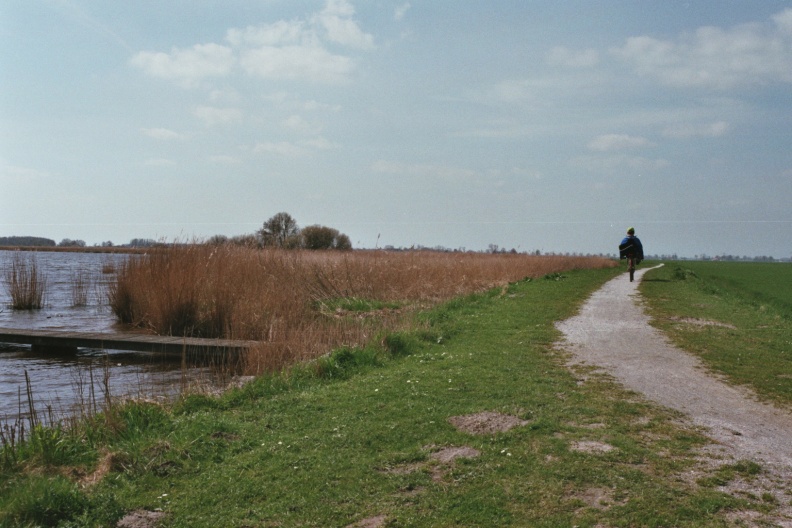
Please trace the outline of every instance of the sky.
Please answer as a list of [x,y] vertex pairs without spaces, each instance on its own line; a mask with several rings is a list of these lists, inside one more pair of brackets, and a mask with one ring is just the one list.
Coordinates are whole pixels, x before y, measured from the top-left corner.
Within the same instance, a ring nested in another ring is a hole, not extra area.
[[420,246],[475,250],[497,247],[531,252],[614,253],[627,228],[633,225],[648,254],[792,257],[792,1],[508,0],[134,0],[4,0],[0,5],[0,236],[31,236],[124,244],[135,238],[180,241],[253,233],[277,212],[289,212],[301,227],[317,224],[339,229],[359,248]]

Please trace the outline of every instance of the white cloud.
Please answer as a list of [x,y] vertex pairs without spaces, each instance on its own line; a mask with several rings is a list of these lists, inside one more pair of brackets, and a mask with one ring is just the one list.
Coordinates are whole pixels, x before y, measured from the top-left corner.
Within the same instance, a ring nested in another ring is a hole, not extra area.
[[240,121],[242,118],[242,114],[240,110],[236,108],[221,108],[209,106],[198,106],[193,111],[193,115],[201,120],[208,126],[212,126],[231,123]]
[[150,76],[173,80],[187,85],[191,85],[198,81],[208,77],[226,76],[231,72],[235,62],[232,50],[227,47],[211,43],[209,44],[197,44],[187,49],[180,49],[174,48],[170,53],[156,52],[138,52],[130,61],[132,65],[141,69]]
[[567,67],[572,68],[589,68],[595,66],[599,63],[599,52],[593,49],[588,49],[580,51],[574,51],[562,46],[552,48],[548,55],[547,60],[550,65]]
[[324,41],[353,49],[368,50],[374,49],[373,36],[362,31],[357,22],[352,18],[355,12],[353,6],[345,0],[328,0],[323,10],[310,17],[309,21],[282,21],[257,27],[249,27],[244,30],[229,30],[227,37],[230,43],[240,48],[240,64],[246,73],[260,78],[282,80],[303,80],[322,83],[343,83],[356,68],[356,63],[351,57],[329,51],[324,45]]
[[298,133],[306,135],[317,135],[321,130],[321,126],[307,121],[298,115],[292,115],[281,121],[281,125],[285,128]]
[[646,138],[626,135],[622,134],[605,134],[597,137],[590,141],[587,146],[588,150],[604,152],[607,151],[621,150],[646,147],[653,145]]
[[141,132],[147,136],[155,139],[164,140],[176,140],[185,139],[186,136],[171,130],[163,128],[142,128]]
[[772,17],[780,31],[788,35],[792,35],[792,8],[788,8],[783,11],[777,14]]
[[355,14],[354,6],[347,0],[326,0],[325,7],[321,14],[327,16],[350,17]]
[[524,103],[529,101],[536,100],[538,91],[537,81],[529,79],[511,79],[502,81],[489,88],[484,95],[484,101],[489,102],[512,104],[517,103]]
[[674,40],[662,40],[647,36],[630,37],[622,47],[611,49],[612,53],[634,67],[639,74],[656,78],[668,85],[682,87],[699,86],[719,89],[777,82],[792,83],[792,10],[788,9],[772,17],[776,26],[757,24],[745,24],[726,29],[708,26],[699,28],[692,34],[685,34]]
[[229,87],[211,90],[209,94],[209,101],[214,103],[233,104],[238,104],[243,98],[237,90]]
[[336,148],[338,145],[330,141],[323,137],[320,136],[303,142],[304,146],[317,150],[328,150]]
[[627,170],[639,173],[646,172],[656,171],[668,166],[668,161],[664,159],[653,159],[637,156],[631,156],[623,154],[607,156],[602,157],[596,156],[583,156],[575,158],[571,161],[572,166],[581,167],[590,171],[595,172],[613,173]]
[[374,48],[373,36],[361,30],[357,22],[351,18],[355,13],[354,7],[346,0],[327,0],[325,9],[313,17],[314,23],[319,27],[323,28],[326,38],[331,42],[356,49],[369,50]]
[[262,46],[275,46],[299,43],[309,37],[304,22],[297,20],[293,21],[280,21],[270,24],[266,24],[259,26],[249,26],[244,29],[233,28],[227,31],[226,37],[227,41],[235,47],[251,46],[255,47]]
[[291,46],[277,47],[267,46],[244,52],[240,59],[240,63],[246,72],[254,76],[267,79],[290,80],[297,80],[302,79],[316,82],[337,83],[345,81],[350,73],[355,69],[354,61],[349,57],[333,54],[320,46]]
[[410,3],[408,2],[396,7],[394,11],[394,19],[397,21],[402,21],[407,12],[411,7]]
[[717,137],[725,135],[730,129],[730,125],[727,122],[721,121],[705,124],[680,124],[670,126],[663,131],[663,135],[667,137],[679,139],[693,137]]
[[187,87],[193,87],[202,79],[231,75],[239,66],[246,73],[255,77],[280,80],[299,80],[322,83],[338,83],[347,80],[357,65],[351,56],[329,51],[327,43],[355,50],[371,50],[375,48],[373,35],[363,31],[354,17],[354,7],[346,0],[328,0],[323,9],[304,20],[283,20],[268,24],[229,29],[226,33],[227,46],[214,43],[198,44],[186,49],[173,48],[170,53],[142,51],[134,55],[130,63],[152,76],[175,81]]

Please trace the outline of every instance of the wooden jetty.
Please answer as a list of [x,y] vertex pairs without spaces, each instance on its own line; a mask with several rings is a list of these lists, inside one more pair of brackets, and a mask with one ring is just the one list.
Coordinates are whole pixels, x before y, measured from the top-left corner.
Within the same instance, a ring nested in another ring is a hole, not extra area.
[[55,352],[75,352],[79,348],[89,348],[134,351],[146,351],[180,355],[184,353],[196,354],[242,352],[257,344],[257,341],[250,341],[149,335],[145,334],[130,333],[82,332],[44,329],[18,329],[0,328],[0,343],[28,344],[39,350]]

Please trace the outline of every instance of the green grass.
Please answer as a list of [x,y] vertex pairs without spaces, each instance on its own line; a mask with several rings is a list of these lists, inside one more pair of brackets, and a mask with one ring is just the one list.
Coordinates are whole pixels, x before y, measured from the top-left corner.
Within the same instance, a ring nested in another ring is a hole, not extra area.
[[666,332],[678,346],[697,355],[714,371],[724,374],[733,382],[748,386],[763,397],[785,405],[792,404],[792,264],[721,262],[671,262],[647,275],[640,288],[649,305],[654,325]]
[[349,312],[358,313],[373,312],[383,310],[394,310],[400,308],[401,304],[394,302],[388,302],[352,297],[350,298],[340,298],[324,300],[316,303],[318,308],[323,312]]
[[[122,511],[163,509],[166,527],[343,526],[381,515],[385,526],[560,526],[726,526],[725,513],[743,508],[764,511],[771,506],[762,497],[737,499],[716,490],[711,481],[761,469],[732,467],[700,475],[701,485],[683,478],[694,466],[693,456],[705,438],[678,425],[675,415],[648,404],[593,372],[569,371],[554,344],[560,336],[553,322],[571,316],[586,297],[619,269],[568,272],[551,280],[527,280],[503,289],[452,301],[428,313],[422,331],[385,336],[378,345],[364,350],[342,349],[316,363],[260,379],[218,398],[191,395],[170,409],[140,402],[115,409],[109,427],[79,431],[60,440],[67,452],[75,451],[71,463],[41,464],[32,456],[0,472],[0,526],[54,525],[57,518],[63,527],[114,525]],[[507,432],[475,435],[455,429],[448,418],[486,411],[513,415],[528,423]],[[480,456],[442,465],[429,455],[448,446],[478,449]],[[80,475],[90,474],[101,459],[110,470],[95,486],[78,485]],[[600,442],[613,448],[605,453],[574,450],[577,442]]]

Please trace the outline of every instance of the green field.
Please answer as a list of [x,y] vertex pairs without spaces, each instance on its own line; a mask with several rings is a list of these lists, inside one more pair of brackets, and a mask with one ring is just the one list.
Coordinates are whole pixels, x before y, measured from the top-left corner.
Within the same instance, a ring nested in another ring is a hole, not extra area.
[[640,286],[656,326],[666,332],[678,346],[696,354],[713,370],[726,375],[732,382],[748,386],[763,397],[785,405],[792,404],[792,264],[781,263],[703,262],[668,262],[664,267],[649,272]]
[[759,307],[762,303],[771,304],[785,310],[787,314],[792,315],[792,264],[786,263],[714,262],[684,262],[682,267],[693,271],[699,278],[724,291],[743,296],[747,301],[756,303]]

